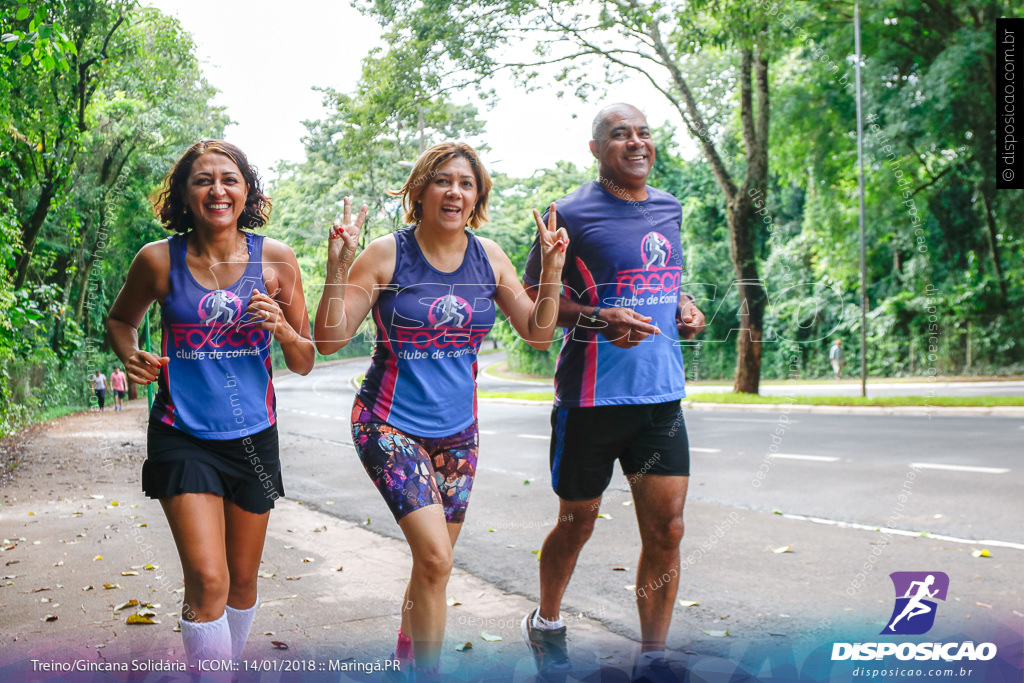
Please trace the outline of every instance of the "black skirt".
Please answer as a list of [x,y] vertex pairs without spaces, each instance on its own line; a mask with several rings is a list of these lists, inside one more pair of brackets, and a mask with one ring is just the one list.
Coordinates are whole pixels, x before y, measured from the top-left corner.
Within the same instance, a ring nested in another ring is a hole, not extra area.
[[277,498],[284,496],[279,454],[279,439],[276,425],[246,437],[227,440],[203,439],[152,419],[148,429],[147,456],[142,472],[142,489],[149,498],[159,499],[187,493],[210,493],[231,501],[243,510],[262,515],[272,509]]

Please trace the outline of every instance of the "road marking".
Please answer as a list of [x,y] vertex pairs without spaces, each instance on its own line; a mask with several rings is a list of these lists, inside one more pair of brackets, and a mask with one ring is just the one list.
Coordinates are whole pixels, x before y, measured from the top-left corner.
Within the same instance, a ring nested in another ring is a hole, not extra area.
[[879,525],[869,525],[794,514],[782,514],[783,518],[810,522],[843,528],[847,528],[877,532],[887,535],[897,535],[911,537],[922,537],[932,540],[938,540],[980,546],[996,546],[1020,550],[1024,550],[1024,544],[994,539],[967,539],[931,533],[926,531],[889,528],[884,528]]
[[479,430],[478,433],[482,435],[493,435],[497,434],[497,432],[493,430]]
[[522,434],[516,435],[521,438],[538,439],[547,440],[550,438],[549,435],[544,435]]
[[[780,420],[762,419],[736,418],[702,418],[703,421],[714,422],[729,422],[752,423],[760,423],[777,424]],[[799,420],[789,420],[788,424],[795,424],[799,423]]]
[[767,456],[773,458],[797,460],[823,462],[835,462],[840,460],[840,457],[813,455],[792,454],[784,453],[768,453]]
[[1010,472],[1009,468],[998,468],[974,466],[966,466],[924,463],[910,463],[912,468],[945,470],[949,471],[994,474],[1001,474]]
[[707,453],[717,453],[721,452],[721,449],[708,448],[690,447],[690,452]]

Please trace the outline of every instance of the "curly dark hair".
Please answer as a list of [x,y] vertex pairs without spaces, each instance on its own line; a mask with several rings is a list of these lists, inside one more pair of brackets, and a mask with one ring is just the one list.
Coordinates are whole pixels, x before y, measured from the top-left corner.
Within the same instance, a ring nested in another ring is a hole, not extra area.
[[176,163],[167,177],[165,186],[156,203],[159,219],[166,229],[182,233],[194,228],[194,217],[188,209],[185,199],[185,191],[194,161],[205,153],[217,153],[228,157],[235,163],[249,188],[244,208],[237,221],[238,230],[261,228],[269,220],[272,204],[270,197],[263,192],[261,180],[255,168],[250,165],[244,153],[236,146],[223,140],[212,139],[198,142],[189,147]]

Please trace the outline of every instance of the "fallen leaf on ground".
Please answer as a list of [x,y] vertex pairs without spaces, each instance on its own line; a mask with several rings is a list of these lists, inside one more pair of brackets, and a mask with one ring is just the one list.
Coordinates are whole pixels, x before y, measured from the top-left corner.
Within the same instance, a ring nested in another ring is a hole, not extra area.
[[93,561],[98,561],[103,559],[101,555],[98,555],[93,558]]
[[685,600],[680,599],[679,604],[684,607],[690,607],[700,605],[699,601]]
[[144,565],[143,569],[148,571],[152,571],[160,567],[158,566],[160,565],[151,564],[147,564],[145,565]]
[[792,545],[789,545],[781,547],[771,549],[773,553],[778,554],[792,552]]
[[625,584],[624,589],[628,591],[635,591],[636,589],[636,585],[634,584],[632,585],[626,585]]
[[266,579],[274,578],[275,574],[264,570],[260,570],[259,572],[258,570],[258,576],[262,578],[268,578]]
[[334,571],[339,572],[343,571],[343,566],[340,566]]
[[138,599],[131,599],[123,603],[114,607],[114,611],[120,611],[129,607],[135,607],[139,605]]
[[50,622],[58,620],[58,616],[56,615],[48,615],[41,619],[45,622]]
[[452,597],[448,597],[447,600],[447,605],[450,606],[455,606],[463,604],[456,599],[457,598]]
[[314,558],[310,557],[304,557],[303,559],[302,557],[302,562],[307,563],[313,562],[314,560]]
[[612,570],[615,571],[628,571],[628,568],[624,567],[613,567]]
[[455,650],[461,652],[467,650],[472,649],[472,643],[468,641],[456,646]]
[[990,552],[986,549],[982,549],[980,550],[976,550],[972,551],[972,556],[977,558],[979,557],[983,557],[987,558],[991,556]]
[[140,614],[133,614],[128,616],[125,623],[129,625],[144,625],[157,624],[159,622],[147,616],[144,616]]
[[296,581],[301,579],[303,577],[299,576],[290,576],[286,577],[286,580],[292,581]]
[[82,590],[85,591],[93,590],[94,589],[92,585],[90,585],[82,587]]
[[990,609],[993,607],[989,604],[988,604],[980,602],[973,603],[977,606]]
[[598,513],[598,518],[607,519],[612,519],[612,517],[610,514],[602,513]]
[[275,649],[283,650],[287,650],[288,646],[285,642],[279,641],[271,641],[271,643]]
[[136,571],[124,571],[120,573],[123,576],[137,576],[140,574]]
[[118,584],[116,583],[111,584],[107,583],[108,584],[103,584],[105,589],[118,589],[122,587]]
[[702,630],[707,635],[713,637],[725,637],[729,635],[729,630]]
[[503,640],[501,636],[494,635],[489,633],[485,631],[481,631],[481,636],[485,641],[492,642],[501,641]]

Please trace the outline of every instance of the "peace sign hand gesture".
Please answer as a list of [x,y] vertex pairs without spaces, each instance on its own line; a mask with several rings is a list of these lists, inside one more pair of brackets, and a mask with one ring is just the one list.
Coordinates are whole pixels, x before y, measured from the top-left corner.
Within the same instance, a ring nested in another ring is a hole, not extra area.
[[344,197],[343,220],[335,220],[330,230],[328,246],[328,262],[346,269],[350,267],[355,258],[359,237],[368,211],[367,206],[363,205],[355,222],[352,221],[351,208],[351,197]]
[[557,221],[556,204],[552,203],[549,208],[548,226],[544,225],[541,213],[535,209],[533,213],[538,227],[538,237],[542,252],[542,272],[548,275],[555,275],[554,280],[559,280],[561,271],[564,265],[566,248],[569,243],[569,237],[565,228],[557,228]]

